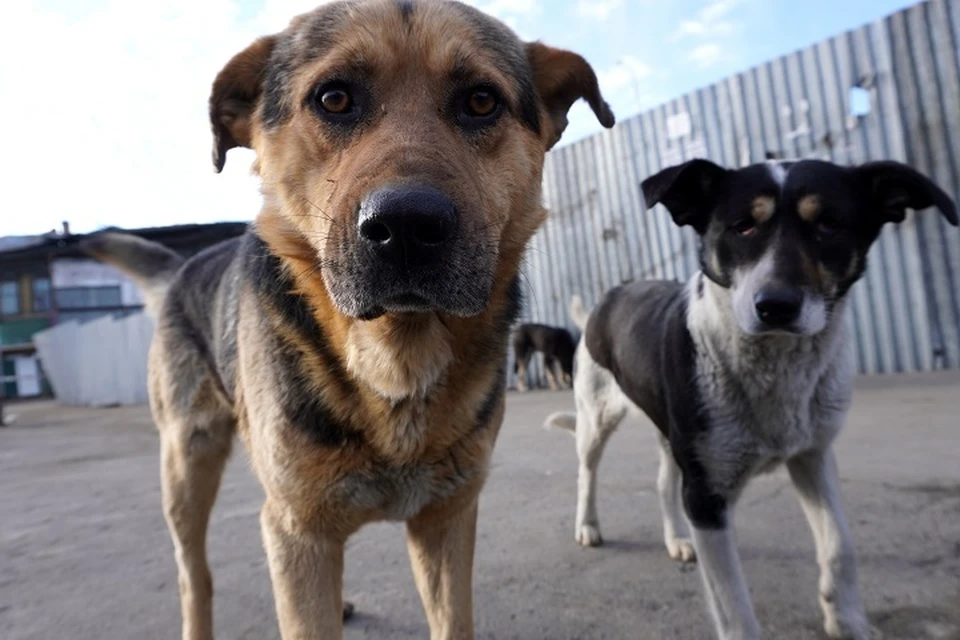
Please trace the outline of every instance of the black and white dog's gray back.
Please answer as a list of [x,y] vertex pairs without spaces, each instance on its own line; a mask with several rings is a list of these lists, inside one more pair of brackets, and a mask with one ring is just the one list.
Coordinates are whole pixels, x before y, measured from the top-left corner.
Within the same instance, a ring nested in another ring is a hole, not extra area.
[[761,634],[741,568],[732,527],[732,509],[748,479],[785,462],[814,533],[821,574],[819,598],[830,637],[868,638],[870,632],[857,589],[854,556],[838,493],[839,483],[831,448],[851,401],[853,369],[845,310],[847,292],[863,273],[869,249],[885,223],[903,221],[907,209],[939,208],[951,224],[958,224],[954,201],[925,177],[900,163],[882,162],[847,168],[819,161],[756,165],[731,172],[703,159],[666,169],[642,183],[647,206],[663,203],[677,224],[693,226],[700,238],[700,271],[687,284],[659,281],[634,282],[611,289],[588,315],[574,299],[570,313],[583,331],[574,381],[577,415],[553,414],[545,425],[574,430],[581,464],[575,537],[584,547],[601,543],[596,507],[596,471],[606,441],[628,412],[640,410],[654,422],[661,434],[661,461],[658,486],[664,521],[664,538],[670,557],[687,562],[698,556],[708,601],[720,638],[756,638]]

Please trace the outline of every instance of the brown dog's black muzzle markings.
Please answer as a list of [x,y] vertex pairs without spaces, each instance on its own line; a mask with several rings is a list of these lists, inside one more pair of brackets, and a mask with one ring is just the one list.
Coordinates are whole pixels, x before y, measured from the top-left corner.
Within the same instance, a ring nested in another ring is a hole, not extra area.
[[[362,296],[369,301],[361,312],[364,317],[376,316],[384,312],[413,312],[434,309],[453,312],[462,311],[462,304],[450,297],[453,293],[444,282],[460,260],[454,255],[460,233],[459,214],[456,206],[446,194],[433,187],[399,185],[383,187],[373,192],[362,201],[358,214],[357,233],[358,250],[355,255],[358,271],[369,275],[358,283]],[[485,265],[461,265],[460,268],[484,270]]]

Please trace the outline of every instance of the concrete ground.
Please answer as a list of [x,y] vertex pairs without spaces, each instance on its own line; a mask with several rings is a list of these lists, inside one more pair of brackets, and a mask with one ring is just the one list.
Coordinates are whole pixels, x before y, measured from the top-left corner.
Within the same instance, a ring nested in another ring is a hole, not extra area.
[[[568,434],[542,431],[539,424],[549,411],[573,406],[570,393],[537,392],[525,395],[511,394],[490,480],[482,497],[475,580],[477,638],[497,639],[708,638],[710,633],[698,575],[669,561],[660,539],[660,521],[654,488],[657,455],[651,426],[625,424],[612,440],[601,468],[600,515],[607,546],[584,551],[572,541],[577,461]],[[177,585],[170,543],[159,506],[157,439],[145,408],[81,410],[43,404],[8,407],[19,419],[0,433],[0,636],[6,640],[174,638],[180,633]],[[862,381],[839,451],[844,494],[859,556],[862,591],[870,618],[886,639],[960,639],[960,375],[942,375]],[[821,638],[812,537],[782,472],[756,480],[745,494],[738,512],[739,543],[759,617],[769,639]],[[278,638],[257,517],[262,495],[239,449],[229,467],[211,527],[210,562],[214,573],[216,624],[219,638]],[[347,627],[346,638],[425,638],[428,634],[407,561],[402,525],[384,524],[363,529],[348,545],[346,591],[359,611]]]

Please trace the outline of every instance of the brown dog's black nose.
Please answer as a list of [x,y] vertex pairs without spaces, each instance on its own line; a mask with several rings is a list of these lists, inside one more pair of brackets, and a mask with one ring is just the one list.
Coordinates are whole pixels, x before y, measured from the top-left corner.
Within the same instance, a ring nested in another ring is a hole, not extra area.
[[785,327],[794,323],[800,315],[803,303],[803,292],[795,287],[777,287],[764,289],[755,295],[754,301],[757,317],[769,327]]
[[458,217],[456,208],[450,199],[437,189],[425,186],[392,186],[379,189],[365,198],[360,207],[358,223],[359,238],[381,257],[397,266],[425,266],[437,260],[441,255],[444,248],[453,238],[457,229]]

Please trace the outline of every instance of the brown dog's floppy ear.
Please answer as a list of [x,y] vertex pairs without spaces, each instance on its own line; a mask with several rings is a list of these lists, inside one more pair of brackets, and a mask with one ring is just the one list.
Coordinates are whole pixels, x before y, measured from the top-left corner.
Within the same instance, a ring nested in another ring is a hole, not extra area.
[[258,39],[246,49],[233,57],[217,76],[213,84],[209,105],[209,114],[214,138],[213,161],[216,171],[220,172],[225,164],[227,150],[238,146],[251,147],[251,120],[262,90],[262,85],[268,62],[277,41],[276,35]]
[[711,213],[716,205],[716,199],[721,186],[729,171],[707,160],[695,159],[682,164],[670,167],[644,180],[641,185],[646,205],[649,209],[660,202],[665,206],[678,226],[690,225],[700,234],[704,233],[709,223]]
[[567,113],[573,103],[580,98],[585,99],[602,125],[608,129],[615,124],[615,117],[609,106],[602,97],[595,72],[585,59],[576,53],[550,47],[538,42],[534,42],[526,44],[526,52],[533,76],[534,84],[550,118],[550,129],[546,136],[548,150],[555,145],[568,124]]
[[872,208],[878,209],[882,216],[881,223],[890,222],[900,223],[905,219],[907,208],[921,210],[935,205],[951,225],[958,226],[959,220],[955,201],[927,177],[906,165],[891,161],[867,163],[855,169],[861,179],[864,190]]

